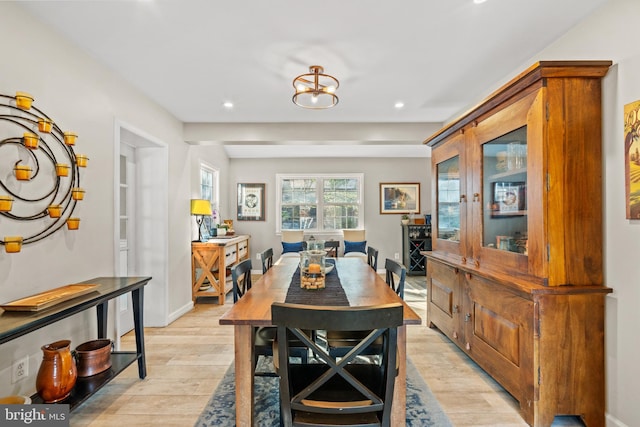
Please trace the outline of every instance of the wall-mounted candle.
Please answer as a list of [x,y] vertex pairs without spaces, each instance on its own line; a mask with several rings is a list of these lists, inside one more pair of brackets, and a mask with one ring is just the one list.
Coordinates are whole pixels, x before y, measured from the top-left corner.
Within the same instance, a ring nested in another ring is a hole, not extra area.
[[76,162],[79,168],[80,167],[86,167],[87,165],[88,158],[86,155],[82,154],[76,154]]
[[78,135],[72,132],[64,132],[64,143],[70,146],[76,145],[75,144],[76,139]]
[[24,145],[28,148],[33,149],[37,149],[38,147],[38,143],[39,139],[38,135],[32,133],[28,133],[28,132],[23,134],[23,139]]
[[59,177],[64,177],[68,176],[68,174],[70,166],[67,164],[57,163],[55,166],[56,171],[56,175]]
[[26,165],[16,165],[14,168],[14,172],[17,179],[20,180],[28,180],[30,179],[31,171],[31,167]]
[[38,120],[38,128],[40,132],[46,133],[50,133],[51,131],[53,122],[50,119],[42,118]]
[[72,196],[73,200],[83,200],[85,192],[86,191],[81,188],[72,188]]
[[31,107],[32,103],[34,99],[31,95],[25,92],[16,92],[16,96],[15,97],[16,101],[16,105],[17,107],[25,110],[29,110]]
[[20,252],[23,241],[23,238],[20,236],[8,236],[4,238],[5,250],[8,253],[15,253]]
[[0,195],[0,212],[8,212],[11,210],[13,201],[13,197],[12,196],[4,195]]
[[51,218],[58,218],[61,216],[62,206],[58,204],[51,204],[53,205],[49,205],[47,209],[48,213]]
[[79,228],[80,218],[68,218],[66,222],[67,224],[67,228],[70,230],[76,230]]

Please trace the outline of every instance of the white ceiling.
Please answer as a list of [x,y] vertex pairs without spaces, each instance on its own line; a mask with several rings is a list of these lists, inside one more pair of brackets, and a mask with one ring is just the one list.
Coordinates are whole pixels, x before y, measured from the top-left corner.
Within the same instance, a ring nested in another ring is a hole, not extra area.
[[[20,1],[22,6],[125,79],[185,123],[440,123],[476,103],[495,85],[607,0],[488,0],[482,4],[474,4],[473,0],[415,0],[393,1],[365,0],[329,0],[310,2],[287,0],[247,1],[192,0],[62,1]],[[302,109],[292,103],[292,79],[317,63],[340,81],[338,105],[332,109],[317,111]],[[419,145],[421,141],[396,141],[395,153],[404,146]],[[366,149],[366,139],[351,144],[359,150]],[[226,101],[234,102],[234,108],[228,111],[222,104]],[[399,111],[393,107],[398,100],[406,106]],[[290,141],[283,141],[285,150],[292,150]],[[268,150],[278,146],[271,141]]]

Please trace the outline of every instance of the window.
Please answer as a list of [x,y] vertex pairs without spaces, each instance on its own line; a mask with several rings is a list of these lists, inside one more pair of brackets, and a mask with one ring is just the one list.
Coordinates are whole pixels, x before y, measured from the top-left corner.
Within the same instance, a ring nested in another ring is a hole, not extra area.
[[277,188],[277,199],[278,231],[290,229],[301,229],[313,231],[326,231],[359,228],[363,226],[363,174],[317,175],[290,175],[278,174],[276,178]]
[[200,174],[201,198],[211,202],[212,211],[214,212],[214,216],[206,216],[203,221],[207,230],[210,230],[212,224],[217,224],[219,218],[216,214],[219,208],[218,203],[219,198],[218,197],[219,192],[218,185],[218,171],[201,163]]

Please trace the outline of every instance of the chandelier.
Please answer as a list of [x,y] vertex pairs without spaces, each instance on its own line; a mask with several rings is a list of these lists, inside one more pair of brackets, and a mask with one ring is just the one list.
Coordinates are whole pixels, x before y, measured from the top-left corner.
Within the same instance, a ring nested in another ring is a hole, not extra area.
[[334,93],[339,86],[338,80],[332,76],[324,73],[323,67],[317,65],[309,66],[309,73],[300,75],[293,80],[293,85],[295,89],[295,93],[292,99],[295,104],[301,107],[311,109],[326,109],[335,106],[338,102],[338,96]]

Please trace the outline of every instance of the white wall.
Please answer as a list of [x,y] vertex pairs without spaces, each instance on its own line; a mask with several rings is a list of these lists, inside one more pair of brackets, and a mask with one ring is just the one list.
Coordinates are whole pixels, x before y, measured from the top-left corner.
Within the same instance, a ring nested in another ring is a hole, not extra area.
[[[25,246],[19,254],[7,254],[0,250],[0,302],[6,302],[56,287],[101,276],[114,275],[114,122],[121,120],[168,145],[169,169],[158,173],[169,175],[169,217],[168,316],[191,301],[189,286],[190,275],[189,220],[190,166],[188,159],[188,145],[183,142],[181,123],[119,78],[51,31],[43,27],[14,3],[2,2],[0,6],[0,56],[3,62],[0,77],[0,94],[14,95],[16,91],[27,91],[35,97],[35,105],[53,118],[63,129],[76,131],[79,136],[75,150],[90,157],[88,168],[81,170],[82,185],[86,190],[86,197],[75,210],[82,219],[80,229],[73,233],[64,229],[39,242]],[[30,334],[0,346],[0,387],[3,393],[29,394],[35,390],[35,376],[42,357],[41,346],[59,339],[72,339],[72,348],[86,340],[95,338],[95,310],[89,310],[48,328]],[[29,378],[11,385],[10,367],[13,360],[30,355]],[[10,235],[11,223],[7,218],[0,217],[0,235]]]
[[[374,158],[274,159],[231,159],[228,184],[229,204],[236,206],[236,189],[238,183],[266,183],[266,221],[237,221],[235,209],[230,212],[235,220],[234,227],[237,233],[251,234],[250,244],[254,271],[262,268],[254,255],[272,246],[276,259],[280,254],[282,249],[280,236],[276,234],[276,187],[275,174],[280,173],[364,173],[364,226],[366,230],[367,244],[379,250],[378,268],[384,268],[384,258],[394,258],[394,253],[402,253],[402,239],[400,221],[400,215],[379,214],[379,183],[384,182],[419,182],[421,186],[421,216],[431,211],[431,175],[430,158],[424,158]],[[318,238],[341,240],[342,233],[330,234],[311,233]],[[341,252],[345,248],[341,244]]]
[[[636,258],[640,252],[640,221],[625,220],[625,206],[623,114],[624,105],[640,99],[640,45],[638,41],[638,20],[640,16],[640,0],[610,0],[607,4],[522,66],[505,76],[505,81],[516,75],[534,62],[540,60],[571,60],[584,59],[611,60],[615,63],[603,81],[603,118],[604,190],[605,284],[615,290],[606,301],[606,372],[607,426],[640,426],[640,365],[637,361],[640,348],[638,333],[640,322],[640,282],[640,264]],[[576,189],[583,192],[589,189]]]

